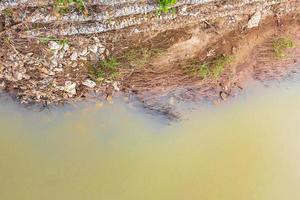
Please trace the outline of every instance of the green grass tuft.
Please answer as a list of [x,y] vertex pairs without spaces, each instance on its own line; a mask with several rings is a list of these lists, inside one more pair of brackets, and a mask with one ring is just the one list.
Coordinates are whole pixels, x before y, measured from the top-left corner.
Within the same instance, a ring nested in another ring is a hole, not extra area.
[[98,81],[101,81],[105,79],[114,79],[118,77],[119,75],[118,69],[120,64],[116,58],[112,57],[101,62],[98,68],[97,70],[96,68],[95,74]]
[[186,68],[187,71],[190,75],[198,77],[202,79],[205,79],[209,77],[216,79],[218,79],[222,74],[226,66],[227,65],[231,63],[233,61],[233,57],[231,56],[226,55],[222,55],[218,57],[209,62],[206,62],[199,65],[195,61],[187,67]]
[[233,59],[231,56],[225,55],[221,55],[221,56],[217,58],[211,62],[212,72],[213,77],[215,78],[219,78],[222,74],[224,70],[225,66],[231,63]]
[[280,37],[273,41],[273,50],[276,56],[276,57],[280,58],[284,58],[286,55],[285,56],[285,51],[290,48],[293,48],[295,46],[294,42],[291,38],[287,37]]
[[162,12],[165,13],[169,13],[170,11],[175,12],[175,9],[171,7],[174,6],[177,2],[177,0],[157,0],[159,5],[159,9],[158,12],[159,16]]
[[59,39],[53,36],[46,36],[44,37],[39,37],[38,40],[42,43],[46,44],[50,42],[50,41],[54,41],[60,44],[61,45],[69,44],[69,40],[67,38]]
[[70,12],[70,6],[74,6],[79,12],[83,12],[86,11],[85,2],[87,0],[56,0],[55,3],[55,10],[59,13],[61,14],[65,14]]

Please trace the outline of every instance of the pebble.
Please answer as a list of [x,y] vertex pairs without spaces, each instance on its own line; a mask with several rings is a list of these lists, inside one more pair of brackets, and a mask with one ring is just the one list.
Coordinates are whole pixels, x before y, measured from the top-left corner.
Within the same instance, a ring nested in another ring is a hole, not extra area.
[[115,91],[120,91],[120,87],[119,89],[118,84],[117,82],[114,82],[113,85]]
[[53,50],[57,50],[61,48],[61,47],[58,43],[54,41],[50,41],[48,44],[49,49]]
[[248,22],[247,27],[249,29],[256,27],[258,27],[261,20],[262,19],[262,15],[261,11],[257,11],[251,18]]
[[90,88],[94,88],[96,85],[97,84],[93,81],[89,79],[87,79],[81,83],[83,84],[83,85]]
[[86,56],[88,54],[88,50],[87,47],[83,49],[79,54],[81,56]]
[[78,57],[78,54],[75,50],[70,57],[70,58],[72,61],[76,61]]
[[96,45],[91,45],[93,46],[89,46],[89,50],[93,53],[96,54],[98,50],[98,46]]
[[66,92],[71,96],[77,95],[76,94],[76,84],[75,82],[67,81],[65,83],[64,91]]
[[16,72],[15,77],[18,81],[23,79],[23,74],[19,72]]

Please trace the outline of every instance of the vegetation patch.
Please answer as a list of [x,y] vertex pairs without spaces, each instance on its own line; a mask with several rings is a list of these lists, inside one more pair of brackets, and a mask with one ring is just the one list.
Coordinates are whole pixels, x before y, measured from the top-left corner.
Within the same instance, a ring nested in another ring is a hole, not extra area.
[[193,76],[200,77],[198,78],[205,79],[211,77],[211,78],[218,79],[222,74],[226,66],[232,62],[233,58],[234,57],[226,55],[222,55],[212,60],[211,61],[200,64],[195,63],[195,62],[191,64],[186,68],[188,73]]
[[42,43],[47,44],[51,41],[54,41],[60,44],[60,45],[64,45],[69,43],[69,40],[65,38],[60,39],[53,36],[47,36],[45,37],[39,37],[38,40]]
[[233,60],[233,57],[231,56],[226,55],[222,55],[212,61],[210,65],[212,70],[211,71],[213,77],[215,78],[219,78],[222,74],[224,70],[226,65],[230,64]]
[[274,54],[275,52],[276,57],[280,58],[284,58],[286,56],[285,51],[290,48],[294,48],[295,46],[294,42],[291,38],[287,37],[280,37],[273,41],[273,45],[272,43]]
[[70,12],[70,8],[72,7],[76,9],[76,10],[80,12],[87,13],[87,8],[86,10],[85,1],[87,0],[56,0],[55,3],[55,11],[60,14],[65,14]]
[[159,7],[158,14],[161,14],[162,12],[165,13],[169,13],[170,11],[175,12],[175,10],[176,9],[172,8],[177,2],[177,0],[158,0]]
[[121,60],[127,64],[132,68],[144,68],[148,65],[152,58],[158,55],[163,51],[165,50],[161,49],[155,49],[143,48],[140,48],[136,49],[131,49],[124,52],[120,59]]
[[106,79],[114,79],[118,78],[119,74],[119,68],[120,64],[116,58],[112,57],[103,61],[97,66],[88,65],[87,71],[90,77],[91,78],[96,81],[99,82],[100,82]]

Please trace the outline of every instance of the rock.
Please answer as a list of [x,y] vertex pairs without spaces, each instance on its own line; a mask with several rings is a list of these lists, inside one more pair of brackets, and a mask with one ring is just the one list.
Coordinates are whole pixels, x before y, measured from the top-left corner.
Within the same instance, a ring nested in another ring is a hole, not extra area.
[[119,86],[118,88],[118,83],[116,82],[114,82],[113,85],[115,91],[120,91]]
[[68,51],[69,49],[69,45],[68,44],[64,44],[63,49],[65,50],[63,51]]
[[72,97],[72,96],[76,95],[76,83],[70,81],[66,81],[65,83],[64,90],[66,92]]
[[100,43],[100,42],[99,38],[95,37],[93,37],[93,38],[96,43]]
[[18,81],[23,79],[23,74],[19,72],[16,72],[15,77],[17,81],[18,79]]
[[76,61],[78,57],[78,54],[75,50],[70,57],[70,58],[72,61]]
[[251,18],[248,22],[247,27],[249,29],[256,27],[258,27],[261,20],[262,19],[262,15],[261,11],[257,11]]
[[98,50],[98,46],[96,45],[91,45],[93,46],[89,46],[89,51],[95,54],[96,54]]
[[90,88],[94,88],[96,85],[97,84],[93,81],[89,79],[88,79],[84,81],[83,80],[82,85],[83,85]]
[[58,58],[61,59],[63,59],[65,54],[65,51],[64,50],[60,51],[60,53],[58,54]]
[[220,93],[220,97],[224,102],[227,98],[227,94],[225,92],[221,91]]
[[58,43],[54,41],[50,41],[48,44],[49,49],[53,50],[57,50],[61,48],[61,47]]
[[81,56],[86,56],[88,54],[88,50],[87,47],[83,49],[79,54]]
[[52,59],[51,62],[51,67],[54,68],[58,66],[58,62],[57,59]]
[[6,85],[4,81],[3,80],[0,84],[0,88],[5,88],[5,84]]
[[98,51],[100,53],[98,54],[103,54],[104,53],[106,49],[103,47],[102,48],[100,47]]
[[111,95],[108,95],[106,98],[107,101],[111,104],[113,104],[113,99]]
[[48,75],[49,74],[49,70],[44,67],[40,69],[41,72]]
[[104,53],[106,49],[105,46],[100,43],[97,44],[98,48],[98,52],[99,54],[103,54]]
[[63,68],[54,68],[53,71],[55,72],[59,72],[57,73],[63,72]]

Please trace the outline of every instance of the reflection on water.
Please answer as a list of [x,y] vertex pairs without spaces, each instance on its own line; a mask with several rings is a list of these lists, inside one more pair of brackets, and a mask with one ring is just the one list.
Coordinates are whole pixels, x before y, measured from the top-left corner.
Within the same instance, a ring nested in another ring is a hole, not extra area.
[[183,121],[166,125],[120,102],[112,104],[81,104],[75,110],[67,109],[58,109],[39,113],[29,112],[11,103],[3,101],[0,106],[0,200],[140,200],[269,200],[300,199],[300,84],[283,85],[279,88],[255,89],[246,93],[229,103],[217,107],[207,106],[186,115]]

